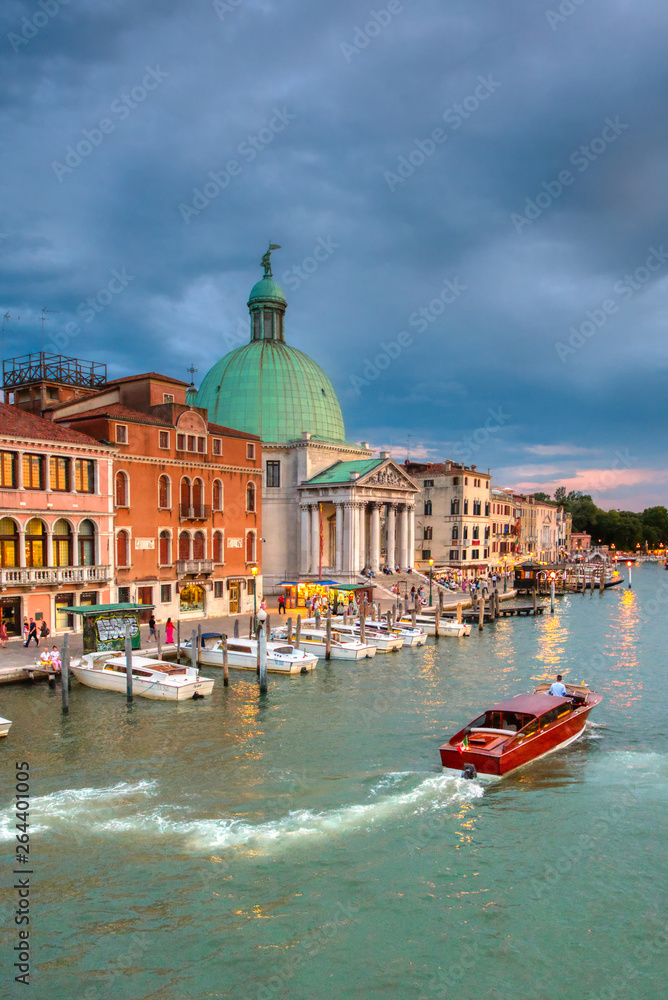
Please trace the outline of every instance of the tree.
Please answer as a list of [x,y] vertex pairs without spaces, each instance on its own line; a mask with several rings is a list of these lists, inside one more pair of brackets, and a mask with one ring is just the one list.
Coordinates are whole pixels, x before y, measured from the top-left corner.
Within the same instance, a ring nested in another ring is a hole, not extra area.
[[549,495],[544,492],[537,492],[533,494],[534,499],[538,501],[549,501],[550,499]]
[[565,487],[561,486],[555,490],[554,498],[557,503],[562,504],[566,498],[566,491]]

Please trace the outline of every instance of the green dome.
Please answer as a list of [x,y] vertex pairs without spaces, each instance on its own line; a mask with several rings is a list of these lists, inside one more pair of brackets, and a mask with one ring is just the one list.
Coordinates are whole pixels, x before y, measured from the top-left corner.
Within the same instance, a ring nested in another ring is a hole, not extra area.
[[[331,383],[319,366],[305,354],[279,340],[256,340],[229,353],[216,363],[205,376],[197,394],[197,406],[207,408],[210,422],[258,435],[266,442],[286,442],[302,438],[302,431],[309,431],[314,439],[332,442],[345,442],[345,432],[341,408]],[[261,285],[263,295],[270,284],[282,295],[280,288],[270,279],[262,279],[254,288],[250,299]]]
[[252,303],[267,301],[287,305],[285,297],[281,288],[271,277],[265,276],[255,284],[251,291],[248,303],[249,307]]

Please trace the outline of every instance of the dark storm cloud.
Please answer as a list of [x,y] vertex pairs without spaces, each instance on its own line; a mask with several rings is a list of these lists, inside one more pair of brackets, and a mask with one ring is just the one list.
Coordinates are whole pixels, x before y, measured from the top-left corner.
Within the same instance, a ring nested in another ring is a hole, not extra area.
[[[282,244],[274,269],[289,298],[288,338],[323,364],[340,395],[350,437],[406,447],[439,457],[479,433],[472,461],[498,468],[507,483],[532,477],[577,477],[578,469],[606,463],[616,448],[630,447],[638,470],[664,465],[666,264],[645,275],[647,256],[668,246],[665,101],[667,9],[659,2],[455,3],[420,0],[376,4],[291,2],[100,2],[5,3],[0,18],[3,146],[2,205],[3,310],[12,313],[6,355],[40,348],[40,307],[54,309],[45,326],[66,352],[108,361],[115,373],[157,368],[182,376],[193,359],[200,372],[245,336],[246,299],[268,240]],[[593,450],[559,459],[525,449],[558,444]],[[488,410],[499,407],[511,416],[483,439]],[[302,269],[321,239],[330,249],[313,271]],[[644,479],[627,486],[640,497]]]

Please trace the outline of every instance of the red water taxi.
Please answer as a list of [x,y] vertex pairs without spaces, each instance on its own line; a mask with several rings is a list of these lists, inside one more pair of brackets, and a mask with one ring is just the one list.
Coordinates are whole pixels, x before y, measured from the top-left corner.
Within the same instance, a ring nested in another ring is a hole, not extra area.
[[453,736],[440,750],[441,762],[446,770],[468,777],[500,778],[522,766],[570,744],[581,735],[590,712],[602,699],[602,695],[592,691],[585,685],[566,684],[567,697],[556,697],[548,694],[549,684],[540,684],[532,694],[522,694],[493,706]]

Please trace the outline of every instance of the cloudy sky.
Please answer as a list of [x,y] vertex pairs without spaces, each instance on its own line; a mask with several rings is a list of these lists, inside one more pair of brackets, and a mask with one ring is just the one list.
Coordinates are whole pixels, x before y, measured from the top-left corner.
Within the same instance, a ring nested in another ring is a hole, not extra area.
[[385,0],[373,6],[359,0],[141,0],[5,0],[0,11],[2,150],[0,245],[5,358],[42,348],[107,362],[113,375],[153,369],[182,378],[194,362],[198,382],[214,361],[247,338],[246,299],[269,240],[275,242],[274,273],[288,297],[287,338],[322,364],[339,394],[349,438],[389,447],[396,458],[453,458],[493,468],[497,485],[552,491],[559,484],[591,492],[600,506],[635,508],[668,501],[666,394],[668,251],[668,120],[666,116],[668,9],[664,0],[562,0],[551,7],[535,0]]

